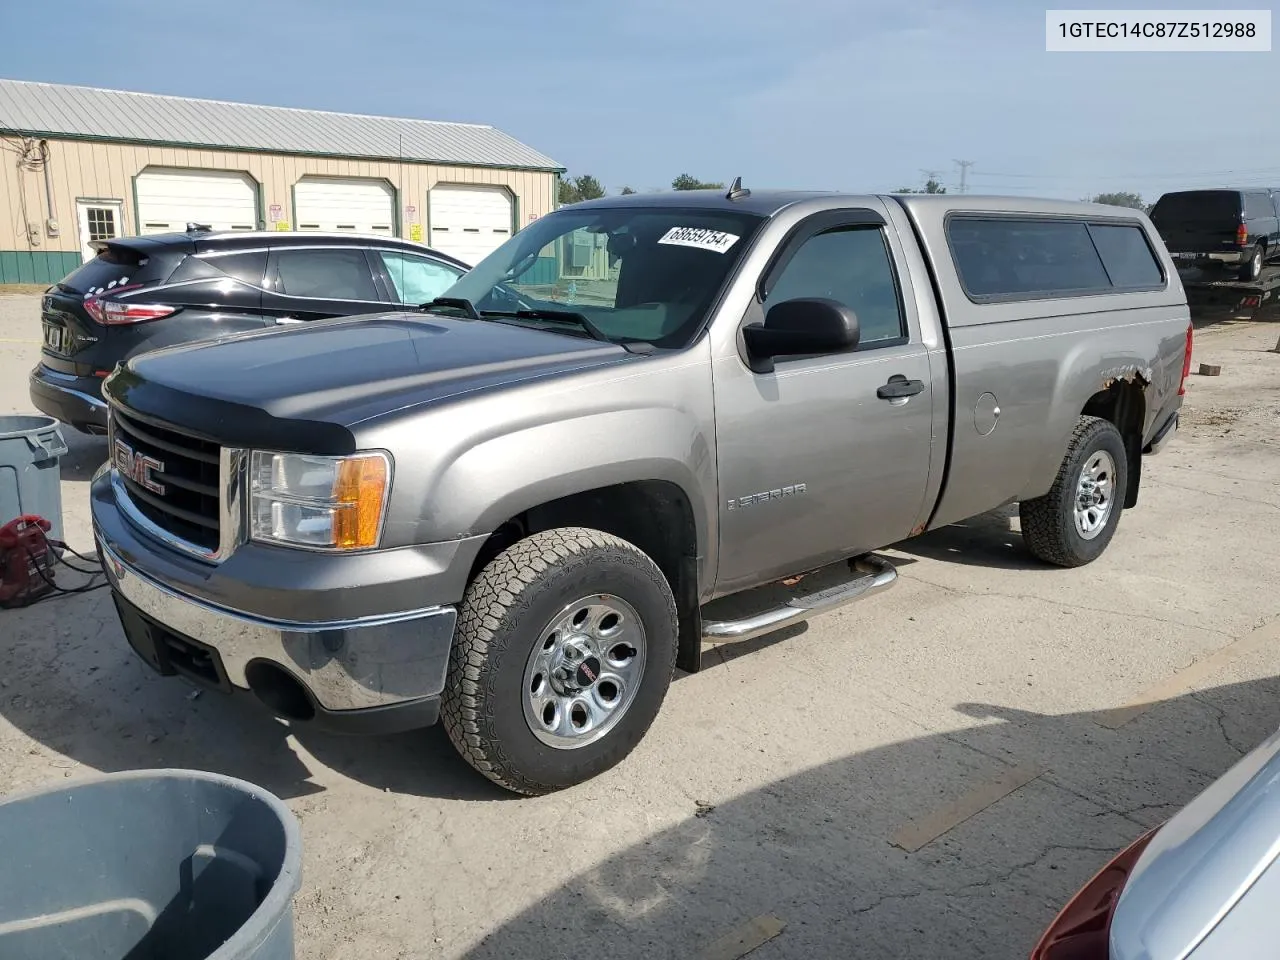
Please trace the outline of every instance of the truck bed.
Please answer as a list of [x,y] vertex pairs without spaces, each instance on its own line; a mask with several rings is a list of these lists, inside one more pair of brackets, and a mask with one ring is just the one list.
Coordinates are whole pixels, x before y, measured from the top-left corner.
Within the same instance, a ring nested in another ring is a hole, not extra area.
[[1187,270],[1181,276],[1193,320],[1198,324],[1227,320],[1265,320],[1280,319],[1280,265],[1266,265],[1258,280],[1225,279],[1210,271]]

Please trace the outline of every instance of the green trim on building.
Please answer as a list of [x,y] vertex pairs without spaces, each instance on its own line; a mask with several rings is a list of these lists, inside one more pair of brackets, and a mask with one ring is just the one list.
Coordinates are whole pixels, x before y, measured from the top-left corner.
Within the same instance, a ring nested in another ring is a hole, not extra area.
[[61,280],[82,264],[82,257],[77,251],[0,251],[0,284],[52,284]]
[[312,151],[289,151],[271,148],[259,148],[202,143],[126,138],[0,128],[0,133],[62,141],[120,144],[197,150],[266,155],[311,157],[351,160],[363,162],[380,162],[487,169],[558,174],[566,172],[568,168],[533,166],[503,165],[433,159],[402,158],[397,156],[355,156],[343,153]]

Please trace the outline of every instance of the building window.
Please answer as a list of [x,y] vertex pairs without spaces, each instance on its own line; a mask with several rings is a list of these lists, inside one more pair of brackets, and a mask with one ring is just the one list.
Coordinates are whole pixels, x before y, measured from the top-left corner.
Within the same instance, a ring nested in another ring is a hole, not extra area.
[[115,212],[113,208],[105,207],[89,207],[87,212],[89,235],[90,241],[107,240],[112,239],[118,236],[115,221]]

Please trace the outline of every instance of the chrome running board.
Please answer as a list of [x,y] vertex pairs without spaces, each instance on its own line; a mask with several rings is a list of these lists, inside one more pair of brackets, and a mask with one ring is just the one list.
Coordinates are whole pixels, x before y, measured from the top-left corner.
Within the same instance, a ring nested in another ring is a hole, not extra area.
[[778,630],[809,618],[814,615],[827,612],[889,587],[897,579],[897,570],[890,562],[875,556],[867,555],[850,561],[851,568],[860,574],[852,579],[805,595],[795,595],[780,605],[741,619],[704,620],[702,634],[704,640],[712,642],[731,642],[748,640]]

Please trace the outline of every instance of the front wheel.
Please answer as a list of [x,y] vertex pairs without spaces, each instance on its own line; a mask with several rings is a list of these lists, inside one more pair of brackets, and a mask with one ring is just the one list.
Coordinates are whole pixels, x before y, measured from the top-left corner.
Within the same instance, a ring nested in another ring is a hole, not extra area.
[[655,719],[673,676],[677,646],[676,610],[671,588],[654,562],[634,545],[602,532],[584,528],[562,528],[534,534],[508,548],[484,568],[469,587],[461,609],[442,706],[442,719],[454,747],[475,769],[511,792],[535,796],[581,783],[615,766],[635,748]]
[[1127,487],[1127,455],[1121,434],[1111,422],[1096,417],[1082,416],[1079,420],[1052,488],[1044,496],[1019,503],[1019,513],[1023,538],[1033,555],[1042,560],[1062,567],[1077,567],[1093,561],[1106,549],[1118,525]]

